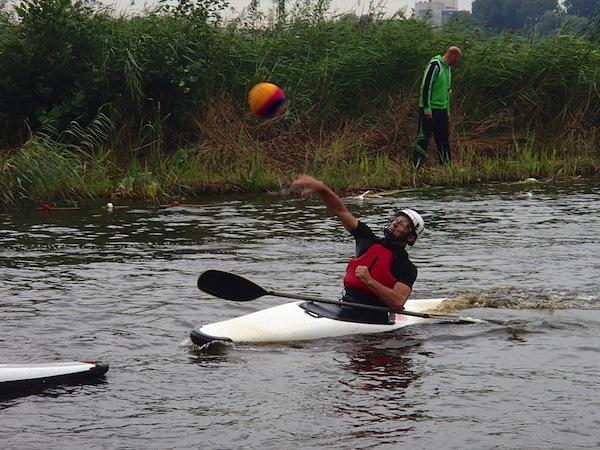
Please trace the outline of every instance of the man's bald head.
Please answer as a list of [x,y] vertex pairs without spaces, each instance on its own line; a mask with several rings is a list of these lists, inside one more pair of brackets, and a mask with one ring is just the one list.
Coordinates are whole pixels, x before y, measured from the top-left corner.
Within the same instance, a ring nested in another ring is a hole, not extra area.
[[450,66],[453,66],[458,63],[462,56],[462,52],[459,47],[455,46],[450,46],[445,53],[443,58],[446,63]]

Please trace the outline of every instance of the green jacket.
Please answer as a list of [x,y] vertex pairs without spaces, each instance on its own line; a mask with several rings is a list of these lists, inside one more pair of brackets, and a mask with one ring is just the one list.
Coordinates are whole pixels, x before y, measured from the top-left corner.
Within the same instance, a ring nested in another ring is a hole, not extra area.
[[437,55],[432,58],[425,68],[419,98],[419,107],[423,108],[425,112],[431,112],[432,109],[446,109],[450,114],[451,71],[451,67],[444,63],[442,55]]

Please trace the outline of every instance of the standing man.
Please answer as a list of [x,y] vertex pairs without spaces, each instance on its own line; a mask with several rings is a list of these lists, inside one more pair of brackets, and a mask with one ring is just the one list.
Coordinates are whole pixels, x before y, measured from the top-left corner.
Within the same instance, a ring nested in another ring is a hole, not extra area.
[[451,87],[451,67],[458,63],[462,55],[461,50],[455,46],[450,46],[444,55],[438,55],[432,58],[425,69],[420,91],[419,102],[419,128],[416,142],[414,148],[414,166],[418,169],[424,160],[431,135],[433,133],[437,149],[439,163],[443,165],[451,162],[451,152],[449,140],[450,105]]
[[[387,307],[399,313],[410,295],[417,276],[417,269],[410,260],[405,246],[412,246],[424,230],[425,226],[421,215],[412,209],[398,209],[388,220],[383,228],[384,237],[380,238],[364,223],[351,214],[341,199],[322,181],[307,175],[302,175],[293,182],[293,188],[301,192],[303,196],[317,194],[331,213],[337,217],[347,231],[353,235],[356,243],[356,255],[348,264],[344,278],[344,301]],[[389,323],[390,319],[387,313],[374,313],[363,309],[348,313],[347,320],[375,323]]]

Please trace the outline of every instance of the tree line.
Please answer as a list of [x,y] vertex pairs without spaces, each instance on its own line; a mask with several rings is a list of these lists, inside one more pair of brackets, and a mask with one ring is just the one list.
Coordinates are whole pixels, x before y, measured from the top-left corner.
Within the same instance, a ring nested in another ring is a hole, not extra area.
[[472,4],[472,20],[490,30],[498,32],[510,30],[516,32],[537,32],[541,34],[549,34],[565,26],[569,26],[575,29],[582,29],[588,21],[600,13],[600,0],[565,0],[561,3],[557,0],[474,0]]

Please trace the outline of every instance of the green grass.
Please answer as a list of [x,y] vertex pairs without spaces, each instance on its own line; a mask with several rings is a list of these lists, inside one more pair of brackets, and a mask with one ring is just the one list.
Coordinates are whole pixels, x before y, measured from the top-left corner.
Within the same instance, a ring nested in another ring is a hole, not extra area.
[[[206,155],[193,149],[181,149],[170,155],[152,154],[142,162],[135,156],[125,165],[120,163],[114,152],[104,150],[94,155],[67,149],[59,145],[53,146],[46,141],[32,140],[18,151],[0,157],[0,200],[4,209],[22,209],[40,205],[45,202],[60,204],[92,204],[110,199],[125,202],[136,200],[158,203],[178,199],[191,199],[209,193],[237,192],[252,193],[287,189],[294,178],[301,172],[292,168],[270,167],[258,153],[241,154],[232,165],[231,157],[222,152]],[[409,159],[392,159],[385,153],[370,155],[360,147],[352,156],[345,156],[338,146],[317,151],[305,171],[324,180],[339,192],[394,189],[412,186],[465,185],[485,182],[522,180],[529,177],[561,179],[596,175],[600,166],[595,148],[579,149],[578,153],[533,148],[530,142],[524,146],[515,146],[508,155],[483,156],[469,148],[460,151],[451,165],[438,166],[431,151],[429,164],[415,173]],[[223,162],[228,160],[228,166],[224,170]]]

